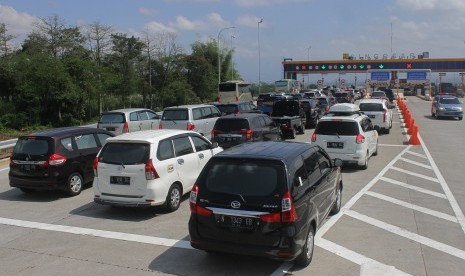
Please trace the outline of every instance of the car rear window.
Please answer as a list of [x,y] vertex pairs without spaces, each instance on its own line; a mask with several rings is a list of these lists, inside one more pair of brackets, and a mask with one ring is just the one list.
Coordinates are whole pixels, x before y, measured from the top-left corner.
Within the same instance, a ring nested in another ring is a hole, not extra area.
[[234,113],[237,107],[236,105],[217,105],[217,107],[220,111],[221,112],[227,114],[229,114]]
[[145,143],[107,143],[103,149],[99,156],[99,162],[105,163],[116,164],[130,165],[141,164],[145,164],[149,158],[150,145]]
[[213,162],[206,172],[204,184],[207,190],[212,193],[217,193],[241,195],[245,197],[267,197],[282,193],[284,189],[285,175],[283,167],[279,165],[263,162],[251,162],[240,160]]
[[343,121],[320,121],[317,126],[315,130],[315,134],[328,135],[353,136],[355,136],[359,134],[359,130],[357,122]]
[[229,119],[223,118],[221,118],[216,121],[214,128],[214,130],[225,131],[223,132],[230,131],[239,131],[243,129],[249,129],[249,124],[248,120],[244,119],[234,118]]
[[15,145],[13,153],[17,154],[38,155],[46,155],[49,151],[49,142],[46,138],[30,137],[23,137],[25,138],[20,138]]
[[100,118],[99,123],[103,123],[107,124],[114,123],[124,123],[125,121],[125,119],[124,114],[118,113],[108,113],[106,114],[102,114],[102,116]]
[[386,97],[386,94],[383,92],[373,92],[371,96],[374,97]]
[[328,103],[327,99],[325,98],[318,98],[318,104],[323,105],[327,105]]
[[359,107],[361,111],[383,111],[383,105],[378,103],[360,103]]
[[163,111],[162,120],[188,120],[188,110],[184,109],[177,109],[175,110],[165,110]]

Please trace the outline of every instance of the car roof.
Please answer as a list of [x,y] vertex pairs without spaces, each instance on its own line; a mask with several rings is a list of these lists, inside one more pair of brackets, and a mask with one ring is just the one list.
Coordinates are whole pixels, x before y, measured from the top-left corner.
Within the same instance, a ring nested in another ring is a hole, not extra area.
[[167,107],[163,110],[176,109],[181,109],[185,108],[189,109],[201,107],[214,107],[214,105],[206,104],[198,104],[196,105],[185,105],[175,106]]
[[218,118],[218,120],[226,119],[243,118],[260,117],[267,116],[267,115],[259,113],[241,113],[237,114],[229,114]]
[[364,99],[360,100],[359,104],[364,103],[377,103],[381,104],[385,103],[386,99],[376,98],[378,99]]
[[360,110],[359,106],[355,104],[345,103],[339,103],[330,107],[329,112],[356,112],[360,111]]
[[96,132],[109,134],[109,135],[113,136],[115,135],[105,130],[91,127],[60,127],[62,128],[58,128],[50,129],[21,136],[22,137],[38,136],[45,137],[50,137],[57,138],[70,135],[81,134],[93,133]]
[[[126,108],[124,109],[120,109],[108,111],[102,112],[102,114],[117,113],[128,113],[136,111],[150,110],[149,109],[143,108]],[[150,111],[152,111],[151,109]]]
[[307,150],[314,148],[319,148],[319,146],[312,144],[300,142],[283,142],[268,141],[264,142],[252,142],[244,143],[217,154],[214,158],[232,158],[263,159],[277,160],[282,161],[288,166],[292,166],[295,160],[295,157]]
[[357,114],[343,115],[332,115],[334,114],[328,115],[329,114],[322,116],[319,120],[320,122],[327,121],[352,121],[357,122],[368,116],[359,113],[355,113]]
[[153,143],[160,140],[174,136],[182,134],[194,134],[201,135],[196,132],[184,130],[168,129],[160,129],[158,130],[146,130],[123,134],[118,136],[107,139],[107,142],[131,141],[141,141]]
[[215,105],[221,106],[219,105],[238,105],[244,103],[249,103],[251,102],[243,101],[233,101],[231,102],[219,103]]

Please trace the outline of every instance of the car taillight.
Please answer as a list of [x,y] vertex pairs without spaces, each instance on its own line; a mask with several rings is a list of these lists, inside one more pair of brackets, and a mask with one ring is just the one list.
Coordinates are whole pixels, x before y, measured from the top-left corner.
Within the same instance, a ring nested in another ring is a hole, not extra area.
[[187,125],[187,130],[194,130],[195,129],[195,125],[192,123],[188,122]]
[[213,140],[217,134],[223,133],[221,131],[217,130],[212,130],[211,135],[211,140]]
[[163,126],[161,122],[159,123],[159,127],[157,128],[162,129],[163,129]]
[[[48,165],[52,166],[56,166],[63,165],[67,160],[67,158],[61,155],[57,154],[54,154],[49,157]],[[44,164],[46,167],[46,162]]]
[[310,109],[310,113],[314,113],[314,109]]
[[387,110],[385,108],[383,111],[383,122],[387,122],[386,121]]
[[94,174],[97,178],[98,176],[98,172],[97,167],[98,169],[98,157],[96,157],[93,162],[93,166]]
[[289,122],[286,122],[282,124],[282,127],[286,129],[288,129],[290,127]]
[[205,216],[209,216],[214,212],[208,209],[197,205],[197,198],[199,190],[199,188],[197,184],[194,184],[194,185],[190,193],[189,203],[191,212],[191,214],[195,214]]
[[294,222],[297,220],[297,214],[292,201],[291,197],[290,192],[285,192],[282,198],[282,205],[281,212],[277,212],[264,215],[260,215],[261,220],[267,222],[281,222],[285,223]]
[[328,104],[325,108],[325,112],[329,112],[329,106]]
[[146,180],[151,180],[155,179],[160,178],[153,164],[152,159],[149,159],[145,165],[145,168]]
[[240,114],[239,109],[237,107],[235,108],[233,113],[236,114]]
[[361,144],[364,143],[365,139],[365,138],[362,134],[358,134],[356,138],[356,142],[357,144]]
[[245,139],[248,140],[252,140],[253,131],[249,129],[244,129],[239,132],[243,135],[245,135]]
[[122,132],[124,133],[128,133],[129,132],[128,123],[129,122],[125,122],[123,128]]
[[314,132],[311,137],[311,142],[316,142],[317,136],[315,132]]

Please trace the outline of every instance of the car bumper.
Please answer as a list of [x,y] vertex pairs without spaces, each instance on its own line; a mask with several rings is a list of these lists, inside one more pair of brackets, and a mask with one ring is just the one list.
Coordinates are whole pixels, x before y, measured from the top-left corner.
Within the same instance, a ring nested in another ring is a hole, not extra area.
[[361,151],[357,151],[354,153],[340,153],[328,152],[329,155],[331,159],[333,159],[338,158],[342,160],[344,164],[359,165],[363,165],[365,161],[366,152]]
[[439,110],[438,108],[437,112],[437,116],[446,117],[463,117],[463,111],[455,111]]
[[56,189],[65,190],[65,185],[66,179],[59,177],[37,178],[21,177],[9,175],[9,186],[19,188],[24,188],[40,190],[58,190]]
[[158,205],[153,202],[128,202],[116,201],[104,199],[98,197],[94,197],[94,202],[103,205],[115,206],[124,207],[131,207],[146,208]]

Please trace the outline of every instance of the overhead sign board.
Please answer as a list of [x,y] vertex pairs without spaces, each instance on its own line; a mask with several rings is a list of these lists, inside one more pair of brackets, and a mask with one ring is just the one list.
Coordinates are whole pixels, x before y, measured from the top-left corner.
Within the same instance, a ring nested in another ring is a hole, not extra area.
[[407,73],[407,81],[425,81],[427,78],[427,72],[425,71],[410,71],[408,72]]
[[376,72],[371,72],[371,81],[374,82],[384,82],[389,81],[390,77],[390,72],[384,71],[380,72],[382,71],[377,72],[375,71]]

